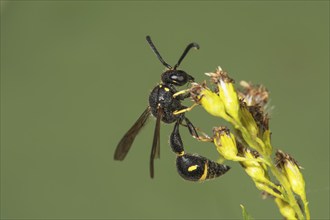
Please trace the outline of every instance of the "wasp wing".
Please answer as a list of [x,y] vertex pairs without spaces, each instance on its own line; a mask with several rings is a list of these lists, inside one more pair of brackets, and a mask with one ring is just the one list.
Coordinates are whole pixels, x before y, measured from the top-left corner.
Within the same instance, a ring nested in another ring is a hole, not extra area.
[[127,154],[130,149],[133,142],[135,138],[141,129],[145,124],[151,113],[150,108],[149,106],[141,115],[133,125],[126,133],[122,138],[118,144],[114,155],[114,159],[117,160],[123,160]]
[[157,112],[156,123],[155,127],[153,140],[151,152],[150,159],[150,177],[153,178],[154,176],[154,159],[156,158],[160,158],[160,124],[162,116],[162,111],[160,107],[158,107]]

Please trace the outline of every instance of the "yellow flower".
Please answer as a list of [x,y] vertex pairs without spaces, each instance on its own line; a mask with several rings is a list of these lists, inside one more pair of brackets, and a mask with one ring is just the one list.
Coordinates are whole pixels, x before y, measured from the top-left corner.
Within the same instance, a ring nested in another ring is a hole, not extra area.
[[217,149],[217,150],[225,159],[229,160],[236,161],[244,159],[237,156],[238,150],[237,151],[236,141],[234,135],[230,132],[228,128],[224,127],[217,127],[219,128],[214,128],[213,132],[214,134],[214,144],[216,145]]
[[213,92],[208,88],[207,88],[205,84],[201,85],[194,83],[190,91],[193,99],[194,99],[196,103],[201,104],[206,111],[210,114],[217,117],[220,117],[230,122],[232,121],[232,120],[229,115],[227,115],[223,101],[220,99],[219,95]]
[[248,111],[247,106],[243,105],[242,104],[240,111],[240,120],[243,126],[248,130],[249,134],[253,136],[253,137],[257,137],[258,133],[259,133],[259,129],[251,113]]
[[228,115],[230,115],[234,120],[238,122],[239,120],[239,107],[240,109],[239,101],[236,90],[235,89],[233,85],[234,80],[230,78],[229,78],[228,74],[221,69],[221,67],[218,67],[215,73],[206,73],[206,75],[210,76],[213,82],[217,85],[220,99],[224,105],[226,111]]
[[235,136],[231,133],[227,127],[221,126],[223,127],[217,127],[213,129],[213,141],[219,153],[224,159],[234,161],[243,161],[246,163],[256,163],[259,167],[259,162],[265,162],[260,158],[255,158],[257,157],[243,155],[243,156],[238,155],[238,149]]
[[299,166],[295,160],[290,155],[285,153],[280,150],[279,149],[276,153],[276,157],[277,167],[280,168],[283,173],[287,178],[290,184],[293,191],[300,196],[303,201],[306,201],[305,184],[305,182]]
[[243,167],[244,167],[247,174],[256,182],[268,183],[270,181],[269,180],[266,174],[267,167],[262,163],[255,161],[257,160],[252,160],[259,157],[258,153],[256,151],[252,151],[249,149],[245,148],[244,148],[242,153],[241,151],[242,156],[251,160],[242,161],[240,162]]
[[255,184],[258,189],[264,191],[273,196],[277,198],[283,198],[282,194],[280,192],[280,188],[270,180],[267,172],[267,168],[266,164],[258,161],[256,160],[259,159],[259,154],[255,151],[251,151],[251,150],[247,148],[244,148],[240,149],[240,154],[247,159],[239,163],[244,167],[246,173],[251,177]]

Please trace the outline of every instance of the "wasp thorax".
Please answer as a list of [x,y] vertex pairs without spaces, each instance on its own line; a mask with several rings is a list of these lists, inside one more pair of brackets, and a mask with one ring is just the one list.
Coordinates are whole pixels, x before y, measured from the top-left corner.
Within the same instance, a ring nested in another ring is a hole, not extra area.
[[168,70],[162,74],[161,79],[163,83],[167,84],[171,84],[179,86],[182,86],[189,82],[195,81],[194,80],[194,78],[185,72],[181,70]]

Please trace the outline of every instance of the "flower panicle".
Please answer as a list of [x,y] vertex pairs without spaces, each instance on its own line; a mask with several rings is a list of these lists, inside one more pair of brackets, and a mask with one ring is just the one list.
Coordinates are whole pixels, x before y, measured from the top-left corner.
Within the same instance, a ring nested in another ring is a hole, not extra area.
[[[273,197],[281,213],[285,218],[292,219],[310,219],[310,215],[305,190],[305,183],[299,165],[290,155],[286,154],[279,150],[276,152],[275,162],[271,158],[273,151],[271,143],[271,132],[269,126],[269,116],[268,112],[269,92],[264,86],[241,81],[242,90],[237,91],[234,86],[234,80],[219,66],[215,72],[206,73],[213,85],[213,89],[209,88],[205,81],[201,84],[193,83],[190,89],[184,91],[190,91],[190,96],[195,103],[194,106],[198,104],[202,106],[209,114],[223,119],[233,125],[235,133],[231,133],[227,127],[221,126],[213,129],[213,137],[206,137],[205,139],[214,143],[218,152],[224,159],[239,162],[247,174],[253,181],[256,187],[267,195]],[[304,207],[299,206],[299,202],[294,194],[298,195],[303,203]],[[272,177],[276,178],[277,182],[273,182],[268,173],[272,173]]]

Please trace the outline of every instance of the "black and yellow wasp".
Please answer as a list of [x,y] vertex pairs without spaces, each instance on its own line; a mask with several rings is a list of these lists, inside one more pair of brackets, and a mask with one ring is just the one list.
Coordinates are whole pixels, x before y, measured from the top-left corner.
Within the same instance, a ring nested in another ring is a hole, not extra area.
[[[181,62],[192,48],[199,49],[199,45],[196,43],[190,43],[185,49],[174,68],[165,62],[151,40],[150,36],[147,36],[146,39],[152,50],[156,55],[159,60],[167,69],[161,76],[161,83],[156,86],[151,92],[149,96],[149,105],[133,125],[122,138],[118,144],[114,156],[114,160],[123,160],[131,147],[134,140],[140,130],[146,123],[151,114],[156,118],[156,123],[154,133],[150,158],[150,175],[152,179],[154,176],[154,159],[160,157],[160,122],[169,123],[176,123],[170,137],[170,145],[173,151],[177,156],[176,164],[178,172],[182,178],[192,181],[204,180],[220,176],[227,172],[231,168],[228,166],[219,164],[204,157],[194,154],[185,154],[182,141],[179,131],[179,126],[183,125],[188,128],[191,135],[196,138],[199,137],[194,126],[185,115],[183,110],[187,108],[181,104],[181,101],[190,96],[189,93],[174,95],[178,92],[174,86],[181,86],[194,81],[193,77],[182,70],[176,69],[180,66]],[[182,113],[176,114],[173,113],[181,110]]]

